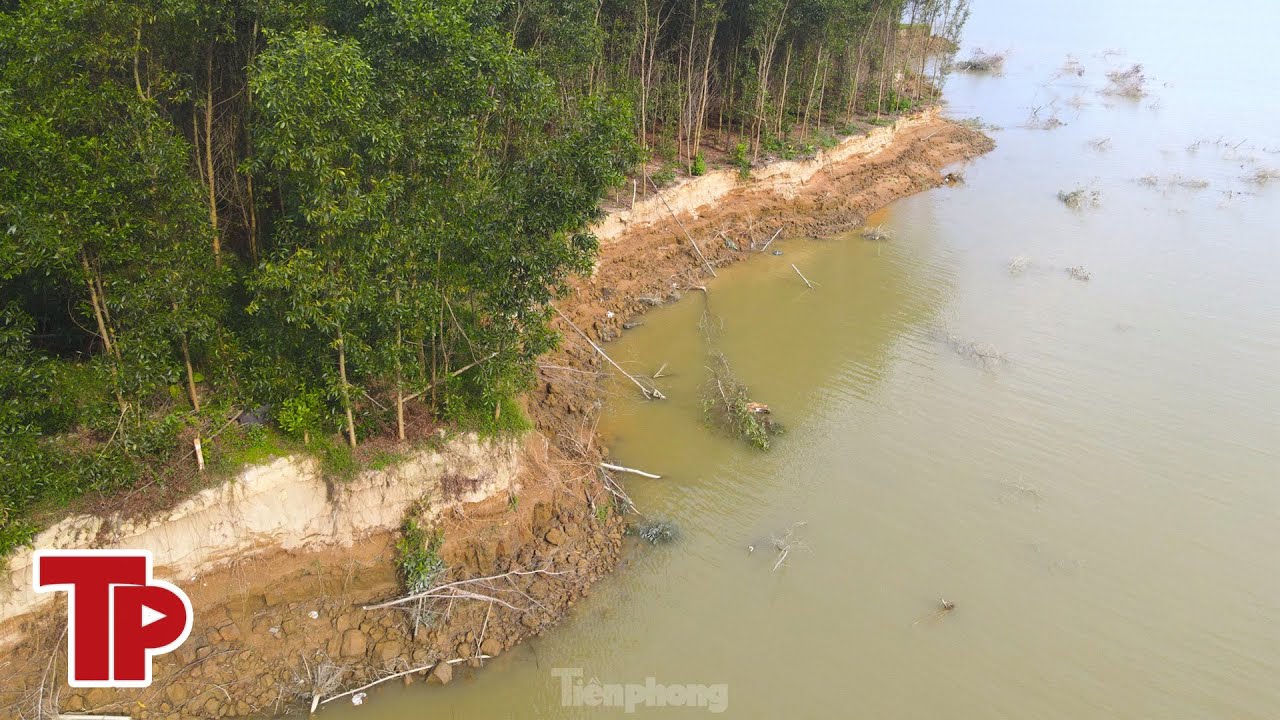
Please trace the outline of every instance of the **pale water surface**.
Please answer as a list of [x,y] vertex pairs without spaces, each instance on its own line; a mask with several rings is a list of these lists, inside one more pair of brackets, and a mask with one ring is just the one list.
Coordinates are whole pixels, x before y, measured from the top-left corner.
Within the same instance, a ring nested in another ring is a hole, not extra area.
[[[630,385],[616,384],[604,431],[617,461],[663,473],[665,480],[627,480],[642,512],[677,522],[683,535],[674,545],[639,549],[558,627],[445,688],[378,690],[362,706],[323,710],[323,716],[361,718],[623,717],[621,708],[563,707],[555,668],[578,668],[603,683],[728,683],[728,718],[1272,718],[1280,716],[1280,263],[1280,179],[1263,187],[1243,180],[1260,169],[1280,169],[1280,97],[1271,35],[1280,15],[1274,2],[1256,2],[1229,10],[1202,3],[977,1],[965,45],[1010,50],[1005,77],[954,76],[948,88],[951,115],[995,122],[998,149],[963,168],[967,183],[907,199],[884,214],[894,242],[779,240],[782,257],[764,256],[726,270],[710,284],[712,308],[725,324],[720,350],[789,430],[767,454],[715,433],[703,424],[697,388],[705,376],[700,296],[653,313],[609,351],[642,373],[668,363],[667,403],[643,403]],[[1151,95],[1137,102],[1101,95],[1106,71],[1136,62],[1152,77]],[[799,522],[804,543],[777,572],[769,538]],[[1097,208],[1069,211],[1054,196],[1081,184],[1101,193]],[[1052,131],[1021,128],[1036,105],[1068,124]],[[641,716],[708,716],[707,709],[639,708]],[[1002,352],[1004,361],[985,363],[962,352],[968,343]],[[1049,80],[1073,52],[1086,74]],[[957,604],[945,618],[930,618],[941,595]],[[1208,182],[1204,189],[1165,185],[1174,177]],[[820,287],[808,291],[789,266],[794,262]],[[1087,283],[1067,275],[1071,265],[1090,272]],[[1135,181],[1159,175],[1159,188]]]

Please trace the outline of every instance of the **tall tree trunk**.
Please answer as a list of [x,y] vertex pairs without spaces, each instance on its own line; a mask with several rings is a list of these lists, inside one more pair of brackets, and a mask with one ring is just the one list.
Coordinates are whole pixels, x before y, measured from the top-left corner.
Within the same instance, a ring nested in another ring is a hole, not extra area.
[[[396,411],[398,439],[403,442],[406,438],[404,415],[404,394],[402,361],[401,354],[403,347],[403,336],[401,322],[397,316],[395,332],[396,336],[395,374],[396,396]],[[397,287],[395,294],[396,307],[398,312],[401,299],[400,289]]]
[[213,234],[212,245],[216,263],[221,265],[221,240],[219,231],[213,153],[213,137],[212,133],[214,108],[213,95],[213,68],[214,44],[210,43],[206,60],[206,93],[204,126],[205,144],[205,156],[209,209],[209,219]]
[[194,372],[189,350],[188,340],[185,333],[180,335],[180,341],[182,354],[185,367],[189,399],[195,412],[200,412],[200,404],[194,379]]
[[135,28],[135,42],[133,58],[133,78],[136,91],[140,99],[145,100],[147,99],[146,93],[144,93],[141,82],[140,67],[141,39],[141,21]]
[[717,24],[712,22],[711,30],[708,34],[707,45],[704,59],[698,105],[698,111],[695,126],[695,133],[693,141],[693,152],[695,156],[700,150],[701,141],[706,120],[709,92],[709,80],[714,41],[716,36]]
[[876,24],[876,19],[880,9],[878,6],[869,21],[858,44],[855,66],[855,72],[852,93],[849,106],[849,115],[851,121],[858,110],[857,104],[860,88],[860,83],[863,66],[864,55],[873,30]]
[[[258,221],[256,209],[252,163],[254,152],[251,132],[245,130],[246,144],[246,195],[248,222],[248,237],[250,256],[255,264],[258,260],[259,255],[258,246]],[[252,65],[256,56],[256,46],[259,29],[258,19],[254,19],[248,54],[248,65]],[[244,121],[247,126],[252,121],[253,101],[252,89],[249,82],[245,86],[246,99],[244,111]]]
[[357,442],[352,403],[350,395],[350,388],[346,368],[345,348],[342,329],[339,328],[336,335],[336,341],[338,353],[338,362],[340,382],[340,386],[346,421],[346,427],[349,445],[353,449],[357,446]]
[[104,311],[98,291],[98,284],[87,257],[82,253],[81,262],[88,291],[99,334],[102,340],[105,351],[109,354],[115,356],[115,351],[107,325]]
[[[186,381],[189,399],[195,412],[200,412],[200,405],[194,379],[194,373],[193,366],[190,355],[188,339],[185,332],[179,332],[180,346],[186,374]],[[179,314],[179,307],[176,302],[172,302],[171,307],[176,319]]]
[[86,254],[82,252],[80,259],[90,297],[91,304],[100,336],[103,342],[103,346],[108,356],[108,363],[113,381],[113,389],[122,417],[127,410],[127,404],[124,399],[119,383],[119,373],[118,364],[120,360],[119,348],[113,343],[111,334],[109,330],[106,308],[105,297],[100,293],[101,283],[90,265]]
[[803,116],[803,121],[804,131],[807,137],[810,127],[810,115],[814,99],[818,84],[819,72],[822,68],[823,45],[819,43],[815,64],[813,78],[810,84],[810,88],[805,105]]
[[777,119],[775,132],[780,138],[783,134],[783,125],[787,102],[787,97],[789,82],[789,73],[794,44],[788,43],[784,66],[784,72],[782,80],[781,91],[779,95]]

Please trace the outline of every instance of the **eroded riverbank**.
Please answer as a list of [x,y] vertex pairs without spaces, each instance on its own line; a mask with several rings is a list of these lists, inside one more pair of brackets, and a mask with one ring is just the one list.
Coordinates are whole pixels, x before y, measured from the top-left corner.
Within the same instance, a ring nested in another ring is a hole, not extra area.
[[[594,429],[602,398],[600,356],[570,330],[561,350],[541,359],[538,384],[525,403],[539,430],[520,447],[520,469],[513,481],[490,495],[442,509],[436,514],[446,541],[440,554],[459,579],[539,567],[547,572],[512,579],[512,590],[528,600],[515,609],[480,602],[459,602],[425,631],[397,611],[365,611],[364,605],[395,595],[394,534],[383,527],[317,548],[252,547],[191,577],[172,578],[190,592],[198,615],[191,639],[180,651],[157,662],[155,686],[142,691],[72,690],[59,687],[66,670],[59,670],[62,617],[58,610],[9,624],[27,639],[12,649],[2,700],[17,717],[39,709],[129,713],[137,717],[214,717],[280,713],[304,708],[314,695],[329,696],[388,674],[452,660],[474,665],[551,626],[617,559],[622,543],[621,519],[606,511],[596,467],[600,453]],[[782,236],[825,236],[860,225],[872,210],[942,182],[941,167],[991,149],[990,139],[930,112],[849,140],[814,161],[776,164],[758,170],[752,181],[727,183],[717,175],[663,192],[681,218],[678,224],[656,198],[625,214],[614,215],[601,226],[602,248],[595,273],[576,282],[573,294],[557,304],[566,317],[597,341],[614,339],[626,320],[702,284],[703,262],[684,233],[695,239],[706,262],[718,267],[753,255],[752,248],[780,229]],[[437,681],[448,681],[450,664],[433,671]]]

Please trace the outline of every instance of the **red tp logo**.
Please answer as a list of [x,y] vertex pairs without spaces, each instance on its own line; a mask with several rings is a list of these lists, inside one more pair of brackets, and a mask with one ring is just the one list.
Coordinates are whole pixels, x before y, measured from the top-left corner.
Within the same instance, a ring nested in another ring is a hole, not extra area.
[[150,552],[133,550],[39,550],[34,553],[34,585],[37,592],[66,592],[68,596],[68,661],[70,686],[136,688],[151,685],[152,657],[175,650],[187,637],[191,629],[193,617],[190,601],[183,591],[168,582],[151,579],[152,561]]

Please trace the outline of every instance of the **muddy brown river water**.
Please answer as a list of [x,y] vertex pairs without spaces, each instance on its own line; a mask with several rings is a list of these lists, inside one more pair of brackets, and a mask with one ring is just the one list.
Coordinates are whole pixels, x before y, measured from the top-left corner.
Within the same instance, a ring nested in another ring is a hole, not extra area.
[[[639,548],[556,629],[441,687],[374,691],[363,705],[322,710],[331,718],[625,717],[625,707],[608,706],[612,686],[634,694],[637,716],[777,718],[1275,718],[1280,711],[1280,261],[1280,184],[1250,181],[1280,168],[1280,101],[1267,34],[1280,13],[1271,2],[1206,14],[1204,4],[1088,1],[1050,6],[1004,0],[978,0],[965,45],[1011,50],[1004,77],[956,75],[948,85],[949,115],[993,122],[998,149],[962,168],[967,182],[903,200],[875,219],[896,235],[892,241],[780,239],[780,251],[724,270],[709,286],[711,306],[724,325],[718,348],[787,430],[765,454],[715,432],[703,422],[698,388],[706,376],[700,296],[656,311],[609,349],[636,374],[666,366],[665,403],[644,402],[625,380],[615,385],[603,430],[614,460],[662,474],[663,480],[630,479],[627,488],[645,516],[670,519],[682,532],[675,544]],[[1102,94],[1107,71],[1143,62],[1151,94],[1137,101]],[[1098,206],[1071,211],[1055,195],[1079,186],[1098,193]],[[1024,128],[1035,109],[1067,124],[1054,130]],[[781,568],[771,539],[794,527],[791,551]],[[1072,52],[1084,74],[1060,72]],[[806,289],[792,262],[818,287]],[[936,614],[942,596],[955,610]]]

